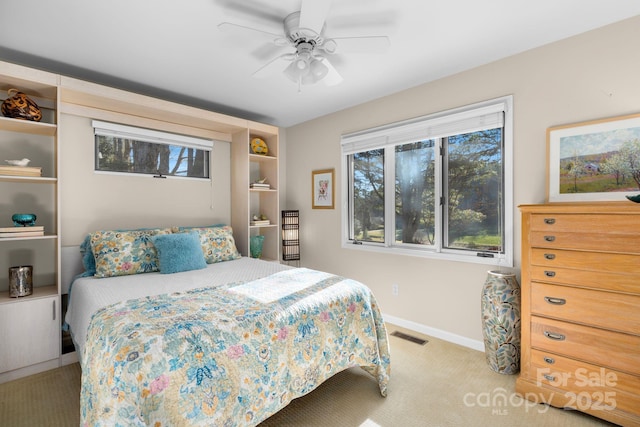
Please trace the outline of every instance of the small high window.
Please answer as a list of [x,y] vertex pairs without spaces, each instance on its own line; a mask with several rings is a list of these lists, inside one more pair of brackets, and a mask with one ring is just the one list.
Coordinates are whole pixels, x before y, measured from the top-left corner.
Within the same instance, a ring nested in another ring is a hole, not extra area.
[[186,177],[208,179],[210,175],[210,158],[213,145],[213,141],[194,137],[97,121],[93,121],[95,140],[95,171],[141,174],[159,176],[165,176]]

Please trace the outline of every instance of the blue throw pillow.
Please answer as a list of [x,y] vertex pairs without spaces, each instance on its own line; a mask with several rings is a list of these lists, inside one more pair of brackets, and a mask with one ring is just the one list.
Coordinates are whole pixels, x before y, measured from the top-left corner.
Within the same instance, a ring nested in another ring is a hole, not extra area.
[[190,233],[180,233],[152,236],[151,239],[157,251],[159,260],[159,271],[163,274],[167,274],[206,268],[207,266],[201,246],[198,233],[192,232]]
[[85,271],[81,276],[93,276],[96,272],[96,266],[95,257],[92,251],[91,246],[91,235],[87,234],[80,246],[80,251],[82,259],[82,263]]

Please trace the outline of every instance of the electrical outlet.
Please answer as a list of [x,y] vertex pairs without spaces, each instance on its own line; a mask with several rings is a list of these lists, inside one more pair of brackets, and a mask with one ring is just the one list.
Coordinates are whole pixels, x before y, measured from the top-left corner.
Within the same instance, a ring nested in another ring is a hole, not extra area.
[[392,293],[394,296],[398,296],[399,292],[399,288],[398,284],[394,283],[393,285],[392,283]]

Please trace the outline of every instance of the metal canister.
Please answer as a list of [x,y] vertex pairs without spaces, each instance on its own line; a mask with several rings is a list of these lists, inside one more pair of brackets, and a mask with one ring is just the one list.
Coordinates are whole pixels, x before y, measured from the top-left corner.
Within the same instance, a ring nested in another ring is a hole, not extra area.
[[31,295],[33,290],[33,266],[16,266],[9,268],[9,287],[10,297],[19,297]]

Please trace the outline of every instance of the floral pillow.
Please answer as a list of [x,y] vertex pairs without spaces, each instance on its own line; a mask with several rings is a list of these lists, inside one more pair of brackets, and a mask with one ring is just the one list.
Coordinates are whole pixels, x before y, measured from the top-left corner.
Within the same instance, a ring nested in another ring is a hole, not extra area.
[[236,247],[232,231],[232,227],[226,225],[222,226],[202,227],[179,227],[178,232],[198,232],[202,248],[206,262],[209,264],[237,259],[241,257]]
[[158,253],[150,237],[157,235],[171,234],[172,230],[169,228],[164,229],[147,229],[123,231],[110,230],[91,233],[90,238],[91,249],[95,258],[95,277],[110,277],[159,271]]

